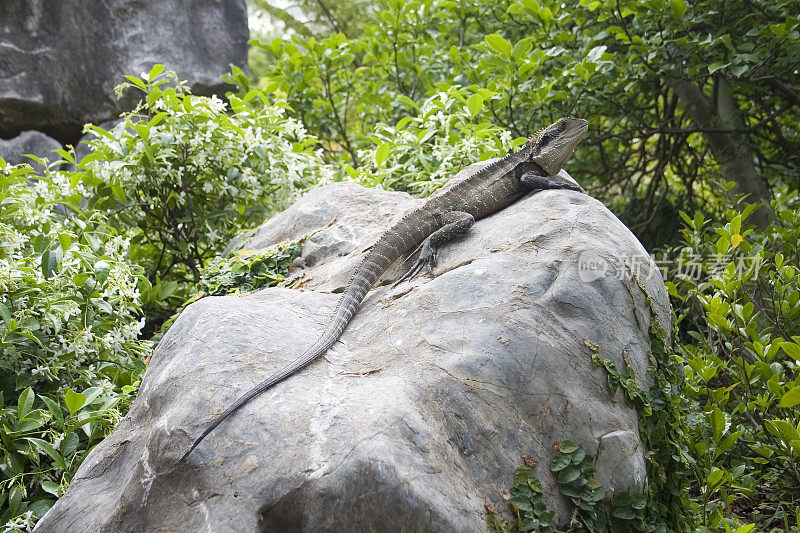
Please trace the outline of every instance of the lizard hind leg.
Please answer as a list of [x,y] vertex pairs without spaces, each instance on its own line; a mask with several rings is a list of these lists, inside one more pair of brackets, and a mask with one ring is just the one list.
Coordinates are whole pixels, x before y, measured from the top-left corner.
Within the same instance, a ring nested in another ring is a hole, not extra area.
[[446,243],[464,234],[474,223],[474,218],[471,214],[460,211],[453,211],[447,213],[442,217],[444,225],[425,239],[421,245],[421,249],[420,254],[415,264],[401,277],[393,284],[392,288],[409,279],[414,277],[426,266],[431,268],[435,267],[439,248]]

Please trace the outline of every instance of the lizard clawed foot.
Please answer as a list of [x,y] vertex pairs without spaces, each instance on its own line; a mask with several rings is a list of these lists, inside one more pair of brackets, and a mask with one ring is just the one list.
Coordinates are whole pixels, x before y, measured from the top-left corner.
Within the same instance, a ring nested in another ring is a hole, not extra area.
[[431,269],[436,266],[436,250],[427,239],[423,244],[419,257],[415,264],[400,278],[392,285],[392,289],[404,281],[414,278],[427,264]]
[[530,172],[528,172],[521,175],[520,181],[535,191],[565,189],[579,192],[583,192],[582,188],[571,183],[555,180],[550,177]]

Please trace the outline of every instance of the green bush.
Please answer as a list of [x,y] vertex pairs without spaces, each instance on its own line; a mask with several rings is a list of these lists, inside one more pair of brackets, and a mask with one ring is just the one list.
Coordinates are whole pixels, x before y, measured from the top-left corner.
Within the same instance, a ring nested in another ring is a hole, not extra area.
[[118,90],[133,89],[142,92],[143,99],[133,111],[122,115],[122,121],[109,131],[90,125],[86,129],[97,137],[90,143],[94,150],[79,163],[83,182],[92,192],[88,207],[106,211],[110,220],[121,233],[130,237],[129,261],[142,267],[150,285],[141,287],[149,318],[153,319],[160,304],[169,298],[161,313],[161,318],[171,313],[189,294],[192,284],[200,281],[200,271],[242,229],[256,225],[288,203],[298,193],[329,175],[314,147],[315,141],[296,120],[286,117],[285,104],[278,102],[269,103],[262,91],[252,90],[243,96],[229,95],[227,103],[215,97],[192,96],[183,84],[175,84],[174,73],[163,73],[163,66],[157,65],[142,78],[130,76]]
[[453,87],[427,99],[418,106],[409,99],[405,99],[408,105],[416,110],[416,115],[402,118],[392,126],[381,124],[376,125],[375,132],[368,136],[370,147],[358,152],[363,165],[357,169],[348,165],[344,167],[348,176],[365,186],[412,192],[421,195],[428,195],[440,188],[460,170],[476,162],[503,155],[520,146],[526,139],[520,138],[513,141],[510,133],[489,123],[479,122],[476,118],[484,107],[482,92],[473,93]]
[[70,184],[71,175],[57,171],[36,177],[28,166],[10,166],[0,159],[0,386],[0,524],[19,517],[18,526],[41,516],[65,489],[84,457],[111,429],[128,408],[144,369],[143,359],[151,343],[137,339],[143,323],[138,303],[139,270],[124,259],[129,240],[109,226],[100,214],[78,208],[84,191]]
[[800,198],[796,190],[781,188],[773,205],[778,219],[761,231],[745,223],[754,206],[728,210],[723,224],[708,220],[699,214],[692,218],[684,214],[684,246],[673,255],[679,268],[666,284],[674,301],[681,337],[679,348],[685,361],[686,436],[685,453],[692,481],[692,510],[701,525],[710,529],[726,527],[728,519],[757,523],[761,530],[797,531],[800,500],[800,269],[797,262],[800,245]]

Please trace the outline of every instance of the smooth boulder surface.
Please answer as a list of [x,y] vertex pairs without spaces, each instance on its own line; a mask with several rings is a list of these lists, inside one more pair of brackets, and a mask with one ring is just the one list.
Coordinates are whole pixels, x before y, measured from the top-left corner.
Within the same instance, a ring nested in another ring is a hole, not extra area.
[[177,72],[180,79],[188,81],[196,95],[222,94],[226,87],[219,78],[230,70],[230,63],[245,68],[248,34],[245,0],[107,0],[102,2],[74,0],[3,0],[0,4],[0,137],[11,138],[24,130],[33,129],[46,133],[64,144],[77,142],[85,122],[99,123],[114,118],[131,106],[131,98],[118,101],[113,88],[124,80],[123,75],[138,75],[149,70],[153,64],[160,63]]
[[442,249],[437,268],[393,289],[388,283],[403,271],[397,264],[370,294],[339,341],[326,356],[249,403],[215,430],[181,465],[175,463],[206,425],[244,392],[301,354],[321,334],[355,263],[382,232],[419,201],[406,195],[339,183],[314,190],[255,231],[250,247],[264,246],[326,226],[306,243],[301,263],[304,290],[272,288],[245,297],[206,297],[185,310],[156,348],[134,406],[109,437],[91,451],[68,490],[37,526],[37,531],[485,531],[487,502],[504,508],[502,497],[524,452],[540,461],[534,472],[544,484],[546,502],[563,524],[572,512],[549,469],[555,440],[572,439],[597,457],[599,480],[609,492],[642,489],[646,478],[636,413],[625,405],[620,392],[611,397],[604,370],[594,370],[585,339],[598,343],[603,354],[624,369],[623,354],[647,388],[650,313],[636,281],[612,269],[587,275],[581,264],[587,256],[612,266],[621,258],[634,257],[649,268],[638,276],[653,296],[662,325],[669,321],[668,302],[661,276],[638,241],[599,201],[573,191],[547,191],[529,195],[499,213],[477,222],[468,235]]
[[36,131],[24,131],[18,136],[8,140],[0,139],[0,158],[2,158],[9,164],[16,165],[25,163],[31,165],[38,173],[43,171],[42,166],[30,158],[25,155],[30,154],[42,158],[47,158],[49,161],[60,160],[62,156],[52,151],[63,148],[60,143],[44,134]]

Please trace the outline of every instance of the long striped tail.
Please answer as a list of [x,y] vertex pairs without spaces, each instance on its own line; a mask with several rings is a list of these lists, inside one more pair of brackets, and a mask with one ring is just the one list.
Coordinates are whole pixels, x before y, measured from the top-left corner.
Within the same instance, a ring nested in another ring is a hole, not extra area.
[[338,339],[370,289],[388,266],[388,258],[381,260],[372,254],[368,254],[355,271],[340,299],[330,325],[318,341],[301,356],[282,369],[251,389],[238,399],[220,415],[215,418],[178,461],[183,462],[189,455],[203,440],[210,433],[228,417],[249,401],[297,372],[325,353]]
[[329,346],[308,352],[251,389],[237,400],[212,422],[194,442],[187,452],[180,458],[178,462],[184,461],[189,455],[202,441],[209,434],[229,416],[249,401],[306,366],[326,352]]

